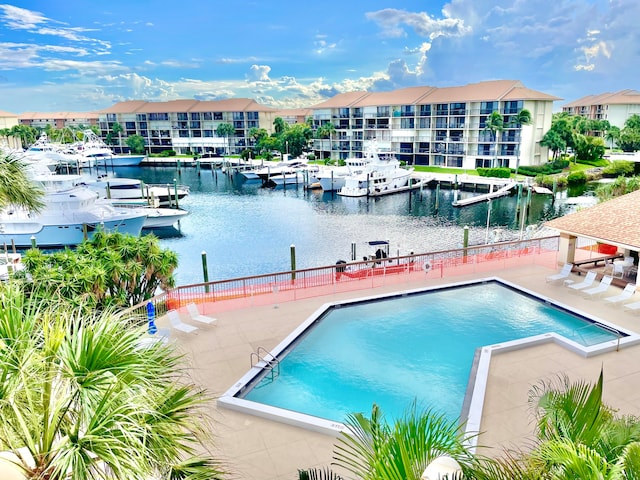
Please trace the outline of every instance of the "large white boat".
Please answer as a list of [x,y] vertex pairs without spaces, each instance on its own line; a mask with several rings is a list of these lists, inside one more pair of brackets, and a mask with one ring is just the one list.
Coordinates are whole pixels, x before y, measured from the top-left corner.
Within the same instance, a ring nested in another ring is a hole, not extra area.
[[185,185],[177,185],[167,184],[163,185],[153,184],[147,184],[138,179],[103,176],[96,179],[84,179],[82,183],[98,194],[100,198],[105,198],[117,201],[125,200],[146,202],[150,205],[158,207],[169,207],[176,205],[176,196],[179,204],[182,199],[189,195],[189,187]]
[[385,155],[378,152],[364,170],[356,174],[345,177],[345,184],[337,193],[342,196],[357,197],[372,195],[384,195],[406,190],[414,168],[405,168],[401,167],[400,163],[391,152],[385,152]]
[[350,157],[345,160],[345,165],[331,168],[319,172],[318,179],[323,191],[340,191],[345,185],[345,179],[350,176],[354,176],[365,171],[369,165],[379,159],[384,159],[394,155],[390,150],[381,148],[376,140],[371,140],[366,143],[363,157]]
[[86,159],[91,159],[96,166],[113,167],[136,166],[140,165],[146,155],[122,154],[115,154],[107,144],[97,135],[91,130],[84,130],[82,142],[75,144],[76,151]]
[[29,247],[34,243],[40,247],[61,247],[77,245],[87,238],[91,238],[96,230],[102,229],[108,232],[115,231],[136,236],[140,234],[146,218],[144,211],[140,209],[117,208],[108,203],[98,202],[96,193],[83,186],[78,186],[77,183],[81,177],[77,175],[52,175],[32,176],[33,181],[42,186],[45,192],[45,206],[41,212],[37,213],[13,206],[7,207],[0,212],[0,242],[9,245],[14,244],[18,247]]

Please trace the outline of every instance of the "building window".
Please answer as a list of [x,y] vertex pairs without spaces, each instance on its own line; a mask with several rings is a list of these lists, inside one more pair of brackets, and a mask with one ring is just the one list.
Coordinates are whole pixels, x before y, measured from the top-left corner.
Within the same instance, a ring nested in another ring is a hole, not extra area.
[[177,113],[177,120],[182,121],[187,121],[188,119],[188,114],[186,113]]
[[430,116],[431,114],[431,105],[420,105],[419,110],[419,116]]
[[436,115],[439,116],[446,116],[448,113],[448,104],[437,104],[436,107]]
[[244,120],[244,112],[233,112],[233,120],[236,121]]
[[169,119],[169,114],[167,113],[150,113],[149,116],[149,120],[152,121],[168,121]]
[[406,129],[413,129],[414,127],[414,118],[401,118],[401,128]]
[[498,110],[498,102],[481,102],[480,114],[483,115],[491,114],[494,111]]
[[378,106],[377,109],[377,116],[380,117],[389,117],[389,107],[387,106]]
[[213,112],[213,119],[216,120],[223,120],[223,116],[222,112]]
[[202,114],[203,120],[212,120],[213,118],[212,113],[210,112],[203,112]]
[[200,113],[198,112],[192,112],[190,115],[191,120],[194,121],[199,121],[200,119]]
[[464,103],[451,103],[450,106],[450,114],[453,115],[465,115],[466,113],[466,104]]

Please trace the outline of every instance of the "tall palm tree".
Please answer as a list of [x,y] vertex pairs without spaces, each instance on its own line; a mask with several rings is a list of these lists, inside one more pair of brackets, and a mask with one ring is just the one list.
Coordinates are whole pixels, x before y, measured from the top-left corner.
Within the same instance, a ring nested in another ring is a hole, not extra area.
[[329,154],[331,157],[332,143],[332,137],[336,132],[335,126],[332,122],[327,122],[319,127],[316,131],[318,138],[329,138]]
[[221,467],[211,458],[194,454],[205,450],[207,420],[204,410],[209,400],[205,393],[181,373],[180,359],[171,346],[160,342],[142,348],[139,343],[142,330],[127,319],[108,313],[88,317],[62,307],[49,309],[29,304],[15,283],[0,289],[0,386],[0,450],[14,454],[15,465],[27,479],[51,480],[108,478],[121,479],[222,479]]
[[522,141],[522,127],[525,125],[530,125],[532,122],[531,117],[531,113],[526,109],[522,109],[513,117],[511,121],[513,125],[517,128],[518,132],[518,142],[516,146],[517,150],[516,155],[516,162],[515,175],[517,179],[520,160],[520,148]]
[[122,143],[122,135],[123,129],[121,125],[117,122],[115,122],[112,126],[112,130],[113,134],[118,135],[120,151],[121,154],[123,152]]
[[497,165],[498,147],[498,134],[504,130],[504,119],[502,115],[497,111],[493,111],[486,120],[485,127],[483,131],[491,133],[491,138],[494,145],[494,157],[492,161],[492,168],[495,168]]
[[216,136],[225,138],[226,150],[226,155],[229,155],[230,153],[229,137],[235,134],[235,127],[230,123],[222,123],[217,126],[216,131]]

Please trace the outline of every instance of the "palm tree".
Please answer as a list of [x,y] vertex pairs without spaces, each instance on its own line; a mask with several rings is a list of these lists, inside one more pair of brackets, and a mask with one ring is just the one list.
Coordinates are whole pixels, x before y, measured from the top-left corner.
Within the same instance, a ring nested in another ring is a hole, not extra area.
[[43,198],[44,192],[38,187],[30,181],[28,174],[26,165],[17,157],[0,153],[0,209],[4,208],[10,205],[18,206],[36,212],[41,210],[44,206]]
[[614,149],[614,143],[615,145],[620,137],[620,135],[621,131],[619,127],[615,126],[611,126],[606,130],[605,135],[605,139],[609,141],[610,143],[610,149]]
[[173,479],[222,479],[221,467],[212,458],[195,456],[194,451],[205,452],[207,418],[204,410],[209,400],[205,393],[180,374],[180,358],[169,345],[160,343],[140,347],[141,328],[135,326],[130,318],[119,317],[109,312],[89,317],[61,307],[49,309],[30,304],[15,283],[0,288],[0,336],[3,340],[0,355],[0,449],[13,455],[15,465],[27,479],[60,480],[68,479],[81,480],[99,478],[136,479],[144,478]]
[[316,133],[319,138],[329,138],[329,154],[331,157],[332,143],[332,136],[336,131],[335,126],[332,122],[327,122],[319,127]]
[[498,146],[497,142],[498,138],[498,133],[501,133],[504,129],[504,120],[502,115],[497,111],[493,111],[489,117],[487,117],[484,130],[483,131],[491,133],[491,138],[494,145],[494,158],[492,162],[492,168],[497,167]]
[[518,171],[520,160],[520,146],[522,141],[521,136],[523,126],[531,124],[531,116],[530,112],[526,109],[522,109],[518,114],[513,117],[511,121],[514,126],[518,129],[518,142],[517,144],[515,176],[517,180]]
[[476,463],[473,478],[480,480],[505,480],[513,478],[530,479],[636,479],[640,478],[640,418],[633,416],[616,416],[615,411],[603,403],[603,372],[601,371],[597,382],[592,385],[582,381],[572,382],[565,376],[559,376],[556,381],[545,381],[531,388],[529,395],[530,403],[537,421],[537,445],[528,453],[511,453],[501,460],[487,460]]
[[356,478],[367,480],[383,480],[390,479],[419,480],[427,466],[436,458],[444,454],[451,456],[464,466],[472,461],[466,445],[470,437],[465,435],[461,425],[430,409],[420,409],[414,404],[408,409],[403,417],[396,420],[393,425],[387,424],[378,406],[374,404],[370,419],[359,413],[349,415],[346,424],[348,428],[340,436],[334,452],[335,464],[354,474]]
[[123,151],[122,148],[122,139],[121,135],[123,131],[123,129],[121,125],[117,122],[115,122],[112,126],[112,133],[118,135],[120,151],[121,155]]
[[233,125],[229,123],[222,123],[217,126],[216,131],[216,136],[225,138],[226,150],[226,155],[230,155],[229,136],[236,134],[235,133],[235,129]]

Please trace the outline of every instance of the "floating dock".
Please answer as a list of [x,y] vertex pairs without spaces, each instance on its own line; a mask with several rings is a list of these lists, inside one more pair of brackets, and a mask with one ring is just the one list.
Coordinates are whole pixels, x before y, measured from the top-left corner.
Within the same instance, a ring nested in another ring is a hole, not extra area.
[[517,182],[510,182],[497,190],[484,194],[474,196],[454,201],[452,205],[456,207],[460,207],[482,202],[495,198],[501,197],[509,194],[512,189],[516,187]]

